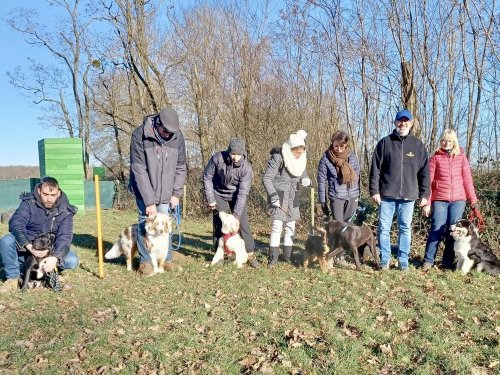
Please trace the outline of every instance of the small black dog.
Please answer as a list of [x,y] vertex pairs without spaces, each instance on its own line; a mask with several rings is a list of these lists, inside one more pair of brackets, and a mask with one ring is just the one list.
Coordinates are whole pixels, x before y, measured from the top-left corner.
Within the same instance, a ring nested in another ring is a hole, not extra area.
[[34,249],[39,251],[48,250],[48,252],[46,256],[39,258],[32,255],[28,256],[27,261],[26,259],[25,273],[21,290],[26,291],[30,286],[33,287],[38,285],[43,285],[43,281],[45,274],[43,270],[39,266],[41,260],[45,258],[50,255],[53,250],[55,237],[55,232],[49,232],[47,233],[41,233],[36,235],[32,242],[33,248]]

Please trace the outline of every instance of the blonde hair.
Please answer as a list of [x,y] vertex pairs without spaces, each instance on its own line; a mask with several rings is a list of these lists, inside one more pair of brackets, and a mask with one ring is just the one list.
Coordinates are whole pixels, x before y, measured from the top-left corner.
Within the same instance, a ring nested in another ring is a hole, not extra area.
[[[452,129],[445,129],[442,134],[439,140],[439,144],[441,144],[442,139],[443,140],[448,140],[453,142],[452,150],[451,150],[450,154],[452,155],[456,155],[456,156],[460,154],[460,147],[458,142],[458,138],[456,132]],[[439,145],[436,151],[440,149],[441,149],[441,145],[440,145]]]

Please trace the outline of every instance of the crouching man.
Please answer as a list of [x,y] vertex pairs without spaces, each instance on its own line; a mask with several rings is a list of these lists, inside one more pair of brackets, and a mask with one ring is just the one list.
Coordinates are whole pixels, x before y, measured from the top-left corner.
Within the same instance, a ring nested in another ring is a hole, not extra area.
[[[45,272],[52,272],[57,266],[58,270],[75,269],[79,263],[78,256],[70,250],[73,234],[73,218],[76,212],[76,208],[70,204],[66,195],[61,191],[57,179],[50,177],[44,177],[31,193],[25,193],[21,195],[21,203],[9,221],[9,233],[0,239],[0,260],[6,276],[6,280],[0,288],[0,293],[9,293],[17,290],[20,277],[25,271],[25,262],[30,255],[44,259],[40,261],[40,268]],[[55,236],[52,250],[49,255],[49,250],[37,250],[33,248],[32,242],[36,234],[53,232]]]

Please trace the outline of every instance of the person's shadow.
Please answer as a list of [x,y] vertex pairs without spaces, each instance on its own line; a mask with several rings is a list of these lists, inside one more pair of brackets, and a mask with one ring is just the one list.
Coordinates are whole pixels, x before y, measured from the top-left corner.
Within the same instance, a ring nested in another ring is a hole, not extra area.
[[[81,248],[87,249],[94,250],[97,252],[98,247],[97,244],[97,237],[87,234],[74,234],[73,236],[73,240],[72,244]],[[114,244],[108,241],[103,241],[103,251],[105,252],[110,249],[113,245]]]

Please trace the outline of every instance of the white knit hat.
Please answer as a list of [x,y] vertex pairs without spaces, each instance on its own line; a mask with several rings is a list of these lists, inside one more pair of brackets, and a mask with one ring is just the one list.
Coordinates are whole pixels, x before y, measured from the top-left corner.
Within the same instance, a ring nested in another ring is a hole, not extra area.
[[301,146],[305,147],[305,138],[307,137],[307,133],[303,130],[300,130],[290,135],[288,141],[287,139],[287,143],[291,149],[292,148],[293,148]]

